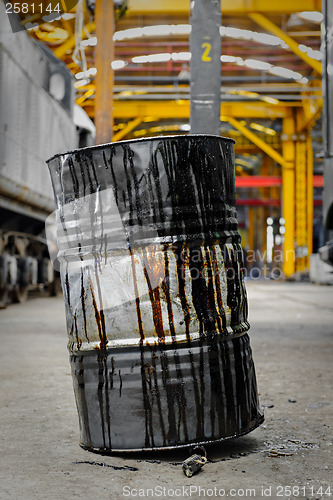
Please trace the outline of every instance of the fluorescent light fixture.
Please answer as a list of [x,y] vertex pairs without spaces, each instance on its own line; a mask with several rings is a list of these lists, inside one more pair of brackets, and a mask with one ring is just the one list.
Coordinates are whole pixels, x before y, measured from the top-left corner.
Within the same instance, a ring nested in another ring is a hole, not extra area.
[[221,62],[224,62],[237,63],[237,61],[243,61],[241,57],[237,57],[228,55],[222,55],[220,59],[221,59]]
[[191,31],[191,25],[181,24],[179,25],[162,25],[150,26],[142,28],[143,32],[143,36],[159,36],[182,35],[189,35]]
[[[245,66],[251,69],[255,69],[269,72],[278,76],[289,79],[293,79],[302,83],[306,83],[309,81],[299,73],[279,66],[274,66],[271,64],[260,60],[250,59],[245,60],[240,57],[236,57],[227,55],[221,55],[221,62],[223,63],[227,62],[236,64],[239,66]],[[132,62],[136,64],[142,64],[156,62],[181,61],[189,61],[191,58],[191,52],[180,52],[178,53],[164,53],[136,56],[132,58]]]
[[250,40],[251,38],[251,34],[252,32],[248,30],[238,29],[240,28],[227,27],[221,26],[220,29],[220,35],[235,38],[246,39]]
[[170,35],[171,30],[171,26],[167,25],[154,25],[156,26],[151,26],[142,28],[143,37],[144,36],[166,36]]
[[181,24],[177,25],[158,25],[143,27],[134,28],[115,32],[113,38],[114,41],[121,41],[127,39],[146,37],[171,36],[169,35],[189,35],[191,31],[191,26],[187,24]]
[[232,38],[250,40],[260,43],[276,46],[281,46],[284,48],[288,47],[286,43],[280,38],[273,35],[262,33],[252,31],[238,28],[221,26],[220,31],[221,36],[224,36]]
[[130,29],[119,31],[114,33],[113,38],[114,41],[120,41],[125,39],[138,38],[143,36],[143,28],[132,28],[134,29]]
[[142,56],[136,56],[132,58],[132,62],[136,64],[140,64],[147,63],[148,61],[148,56],[144,56],[146,55]]
[[78,81],[74,83],[74,87],[77,88],[77,89],[82,87],[88,84],[91,81],[88,79],[81,79],[83,80],[78,80]]
[[125,61],[121,60],[116,60],[111,63],[111,66],[114,71],[115,70],[121,69],[125,67],[128,64]]
[[302,44],[299,44],[298,49],[303,52],[306,53],[307,53],[308,49],[308,47]]
[[302,11],[304,12],[297,13],[297,16],[304,20],[316,23],[321,23],[323,19],[323,16],[321,12],[315,11]]
[[95,76],[97,73],[97,69],[93,67],[93,68],[88,69],[88,70],[83,72],[79,72],[75,74],[75,78],[78,80],[80,80],[84,78],[88,78],[90,76]]
[[291,79],[298,80],[302,79],[302,75],[299,73],[284,67],[276,66],[272,66],[269,71],[270,73],[287,79]]
[[[180,24],[176,25],[158,25],[134,28],[118,31],[114,33],[113,38],[114,41],[120,41],[128,39],[147,37],[152,37],[176,35],[189,35],[191,32],[191,26],[188,24]],[[284,48],[288,48],[288,45],[280,38],[270,34],[257,32],[249,30],[231,27],[220,26],[220,35],[232,38],[250,40],[267,45],[280,46]]]
[[91,37],[82,41],[81,44],[83,46],[96,46],[97,42],[97,37],[95,36],[93,37]]
[[132,58],[132,62],[135,63],[141,63],[162,62],[167,62],[171,60],[171,54],[169,53],[160,53],[158,54],[153,54],[142,56],[136,56]]
[[191,57],[191,53],[189,52],[181,52],[179,53],[172,53],[171,55],[171,59],[174,61],[190,61]]
[[173,25],[171,26],[172,30],[172,34],[183,35],[189,35],[191,32],[192,27],[190,25],[186,24],[180,24],[178,25]]
[[75,14],[73,13],[64,13],[61,17],[65,20],[70,20],[74,18],[75,18]]
[[316,50],[314,50],[310,47],[301,44],[298,46],[299,50],[300,50],[305,53],[310,57],[316,60],[322,60],[322,54],[320,51]]
[[148,56],[148,62],[167,62],[171,60],[171,54],[169,53],[161,53],[157,54],[151,54]]
[[308,52],[309,57],[313,58],[314,59],[319,61],[322,60],[322,55],[321,51],[315,50],[310,49]]
[[271,64],[260,60],[248,59],[246,59],[244,63],[245,63],[245,67],[246,66],[253,69],[262,70],[268,71],[272,66]]

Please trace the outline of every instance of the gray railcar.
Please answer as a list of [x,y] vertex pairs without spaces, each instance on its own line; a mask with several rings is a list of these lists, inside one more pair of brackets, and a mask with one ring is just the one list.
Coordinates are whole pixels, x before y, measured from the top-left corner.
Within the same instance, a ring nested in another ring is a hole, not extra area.
[[4,3],[0,1],[0,306],[5,306],[10,299],[17,301],[24,300],[30,287],[49,285],[53,292],[56,284],[55,275],[49,260],[44,237],[45,218],[54,210],[54,203],[49,175],[44,161],[57,152],[72,149],[78,147],[78,134],[73,118],[74,91],[72,78],[64,64],[57,60],[49,50],[31,38],[26,31],[13,32],[5,11]]

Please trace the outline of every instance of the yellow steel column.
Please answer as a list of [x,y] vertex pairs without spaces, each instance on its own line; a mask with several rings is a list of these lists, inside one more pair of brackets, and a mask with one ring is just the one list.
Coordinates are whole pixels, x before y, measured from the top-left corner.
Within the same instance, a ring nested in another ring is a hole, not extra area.
[[[262,245],[261,248],[262,256],[266,256],[265,261],[267,260],[267,223],[266,223],[269,213],[269,208],[262,206],[263,218],[263,222],[261,226]],[[267,155],[263,155],[263,160],[261,170],[261,175],[265,176],[269,176],[269,169],[270,157]],[[270,188],[261,188],[261,195],[262,199],[270,199]],[[263,273],[265,277],[267,268],[264,264]]]
[[282,214],[285,221],[285,229],[283,249],[283,271],[286,277],[290,277],[295,271],[295,246],[294,242],[295,232],[295,146],[294,142],[295,126],[295,121],[291,110],[283,120],[282,148],[284,161],[284,165],[282,165]]
[[307,192],[306,187],[306,142],[303,140],[297,140],[296,147],[296,189],[295,193],[296,209],[296,271],[300,272],[304,272],[306,266],[307,240],[307,203],[306,196]]
[[114,5],[113,1],[107,0],[96,0],[95,9],[95,17],[97,42],[95,56],[95,61],[97,72],[95,81],[96,85],[95,110],[96,144],[106,143],[112,141],[113,121],[113,115],[112,111],[113,99],[113,94],[114,72],[111,67],[111,63],[114,59],[114,47],[113,36],[115,28],[114,13]]
[[312,141],[310,131],[308,129],[306,142],[307,146],[307,244],[308,252],[307,263],[307,267],[310,268],[310,256],[313,250],[313,154]]
[[251,252],[252,257],[252,261],[253,263],[254,250],[255,252],[254,245],[254,237],[255,229],[254,224],[255,226],[254,208],[253,206],[249,206],[248,211],[248,237],[247,237],[249,249],[252,253]]

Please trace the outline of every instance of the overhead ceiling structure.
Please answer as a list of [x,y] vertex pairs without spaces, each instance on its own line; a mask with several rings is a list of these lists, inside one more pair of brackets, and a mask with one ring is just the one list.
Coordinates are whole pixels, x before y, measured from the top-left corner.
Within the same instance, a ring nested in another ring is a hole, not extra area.
[[[322,106],[321,81],[321,0],[222,0],[222,25],[220,30],[222,47],[221,64],[221,134],[236,139],[236,174],[243,176],[254,174],[280,176],[282,180],[283,217],[287,221],[284,239],[284,271],[287,276],[305,268],[312,245],[313,169],[313,153],[310,132],[320,115]],[[107,61],[114,71],[114,85],[110,90],[113,120],[113,141],[148,136],[189,132],[190,97],[189,0],[121,0],[115,3],[115,28],[110,27],[109,37],[113,36],[114,46]],[[71,10],[52,21],[29,13],[23,17],[31,35],[48,45],[57,57],[63,60],[75,77],[78,104],[94,119],[96,111],[96,80],[99,69],[96,54],[99,41],[96,35],[95,0],[80,0]],[[266,205],[277,206],[277,201],[269,198]],[[261,161],[253,161],[253,154]]]
[[[283,117],[287,107],[303,108],[309,122],[320,104],[321,88],[320,18],[321,0],[222,0],[222,50],[221,65],[222,71],[221,94],[222,100],[221,115],[237,118],[275,119]],[[189,116],[189,33],[189,0],[129,0],[127,4],[119,4],[116,13],[117,20],[113,37],[115,46],[114,61],[110,61],[115,71],[114,102],[115,129],[119,130],[131,119],[142,117],[142,130],[152,128],[147,123],[175,120],[180,124],[187,124]],[[82,34],[78,38],[76,8],[79,12],[80,1],[70,12],[49,23],[40,24],[30,30],[31,35],[41,40],[54,50],[55,55],[63,60],[76,76],[77,101],[93,119],[95,112],[95,81],[97,69],[95,63],[97,40],[95,34],[94,3],[89,1],[82,7]],[[127,135],[135,130],[132,123],[132,130],[127,130]]]

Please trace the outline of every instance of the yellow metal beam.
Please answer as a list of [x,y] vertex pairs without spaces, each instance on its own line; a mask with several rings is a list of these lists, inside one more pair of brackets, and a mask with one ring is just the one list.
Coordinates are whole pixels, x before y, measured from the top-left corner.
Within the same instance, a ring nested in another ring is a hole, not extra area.
[[[266,256],[267,261],[267,224],[266,222],[269,215],[269,207],[264,207],[263,205],[262,210],[263,214],[263,218],[261,226],[261,249],[262,255]],[[270,168],[271,158],[267,155],[263,155],[262,164],[261,168],[260,175],[268,176],[270,172]],[[260,191],[260,195],[262,199],[270,199],[270,194],[271,188],[262,188]],[[267,274],[267,268],[268,267],[264,266],[262,271],[265,278]]]
[[[188,119],[190,112],[190,103],[188,100],[170,101],[156,100],[152,101],[144,100],[127,101],[123,100],[113,100],[113,113],[114,119],[122,119],[125,121],[132,119],[133,116],[140,117],[154,116],[165,119],[171,118],[180,119]],[[289,105],[298,107],[302,105],[298,102],[290,103],[279,106],[272,106],[267,103],[261,102],[241,102],[231,103],[224,102],[221,106],[221,114],[241,119],[252,118],[269,118],[274,119],[286,117]],[[89,100],[84,103],[84,110],[92,117],[94,116],[93,100]]]
[[71,21],[66,20],[62,18],[61,21],[61,23],[63,27],[68,33],[71,36],[73,33],[73,28],[70,22]]
[[313,154],[312,141],[310,133],[308,129],[306,142],[307,146],[307,246],[308,250],[307,265],[308,269],[310,266],[310,256],[313,250]]
[[142,122],[142,117],[138,117],[132,120],[133,121],[128,122],[126,126],[113,136],[113,142],[119,141],[124,138],[132,131]]
[[[317,79],[310,82],[311,91],[308,91],[301,94],[304,96],[303,105],[303,114],[298,113],[302,120],[298,119],[297,128],[297,133],[303,132],[303,131],[311,129],[315,122],[320,116],[322,110],[323,102],[321,84],[322,84],[321,80]],[[312,99],[306,99],[310,94]]]
[[[231,0],[222,0],[222,14],[227,15],[243,15],[252,12],[257,12],[283,14],[291,14],[297,12],[306,11],[321,10],[321,0]],[[188,15],[189,11],[189,0],[154,0],[154,3],[150,0],[128,0],[128,5],[127,16],[138,16],[143,15],[154,16],[158,15],[165,16]]]
[[296,243],[298,251],[296,255],[296,271],[301,272],[305,271],[306,264],[305,251],[307,243],[307,202],[306,175],[307,171],[306,166],[306,151],[307,149],[306,142],[298,140],[296,143],[295,182],[296,220],[295,218],[296,226]]
[[[290,49],[318,73],[322,75],[322,66],[320,62],[309,57],[306,53],[302,52],[299,48],[299,44],[292,38],[288,35],[280,28],[267,18],[259,13],[250,13],[249,16],[258,24],[268,31],[272,33],[280,38],[288,45]],[[294,1],[289,3],[294,4]],[[303,7],[302,10],[306,10]]]
[[81,105],[83,104],[85,100],[92,96],[95,92],[95,89],[89,89],[82,95],[78,98],[76,100],[76,104]]
[[237,120],[233,117],[226,117],[227,121],[235,128],[240,131],[240,132],[269,156],[278,163],[283,166],[285,166],[285,161],[283,157],[257,135],[251,131]]
[[[297,133],[300,133],[308,129],[311,129],[319,118],[321,114],[322,110],[322,102],[314,106],[310,102],[311,106],[311,111],[307,113],[305,113],[304,119],[302,123],[300,123],[297,129]],[[307,106],[304,106],[304,112],[307,108]]]
[[251,255],[254,255],[255,237],[255,226],[254,207],[249,205],[248,210],[248,233],[247,238],[249,249],[254,253]]
[[288,116],[283,119],[283,133],[284,139],[282,144],[283,156],[285,160],[285,164],[282,168],[282,215],[285,221],[285,230],[283,248],[283,271],[286,277],[290,277],[295,271],[295,247],[294,243],[295,233],[295,145],[293,139],[295,132],[295,121],[291,111]]
[[[73,34],[68,40],[54,50],[54,55],[60,59],[66,54],[66,52],[73,49],[75,45],[75,35]],[[90,22],[85,26],[85,30],[82,31],[82,39],[88,38],[87,37],[87,32],[91,33],[91,32],[95,30],[95,24],[94,22]]]

